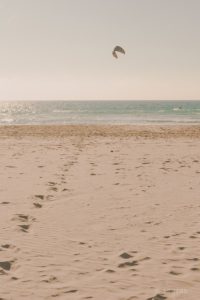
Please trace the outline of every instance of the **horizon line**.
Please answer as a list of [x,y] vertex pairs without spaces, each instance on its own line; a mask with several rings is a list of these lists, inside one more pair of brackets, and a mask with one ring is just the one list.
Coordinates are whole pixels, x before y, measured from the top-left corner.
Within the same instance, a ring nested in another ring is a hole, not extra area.
[[69,99],[71,100],[67,99],[16,99],[0,100],[0,102],[13,102],[17,101],[21,102],[26,101],[38,102],[47,101],[67,101],[65,102],[70,101],[70,102],[75,101],[79,102],[82,101],[200,101],[200,97],[199,99]]

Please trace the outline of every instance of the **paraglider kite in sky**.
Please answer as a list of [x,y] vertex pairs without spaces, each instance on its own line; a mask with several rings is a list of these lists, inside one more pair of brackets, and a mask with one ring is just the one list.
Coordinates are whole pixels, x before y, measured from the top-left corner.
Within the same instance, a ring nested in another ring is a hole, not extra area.
[[112,54],[117,60],[118,57],[116,52],[121,52],[119,53],[125,54],[125,50],[121,47],[120,46],[116,46],[113,51]]

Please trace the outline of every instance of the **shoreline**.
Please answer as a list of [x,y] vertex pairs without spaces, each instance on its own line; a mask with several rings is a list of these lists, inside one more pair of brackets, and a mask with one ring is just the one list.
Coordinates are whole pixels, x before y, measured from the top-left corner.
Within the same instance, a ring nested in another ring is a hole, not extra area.
[[200,125],[0,125],[0,138],[10,137],[14,137],[21,138],[26,136],[37,137],[55,137],[62,138],[70,136],[91,137],[125,137],[148,138],[152,139],[159,138],[200,138]]

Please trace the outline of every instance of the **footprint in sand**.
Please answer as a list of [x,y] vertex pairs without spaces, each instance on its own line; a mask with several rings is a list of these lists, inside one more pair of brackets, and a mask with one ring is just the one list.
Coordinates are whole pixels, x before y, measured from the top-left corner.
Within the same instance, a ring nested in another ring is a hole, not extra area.
[[183,250],[187,248],[184,247],[178,247],[179,250]]
[[51,276],[48,278],[41,281],[48,283],[57,282],[57,277],[55,276]]
[[147,299],[145,300],[163,300],[168,298],[166,297],[162,294],[158,294],[154,296]]
[[200,271],[200,269],[198,267],[194,267],[189,270],[193,271]]
[[13,218],[11,219],[15,221],[16,220],[18,220],[19,222],[19,220],[23,222],[28,221],[28,215],[20,214],[15,214],[17,215]]
[[122,252],[124,253],[120,254],[120,257],[124,259],[128,259],[132,257],[133,256],[129,254],[126,252]]
[[[10,260],[0,261],[0,275],[9,275],[9,274],[12,270],[13,269],[13,265],[16,261],[18,259],[14,258]],[[2,250],[0,251],[9,251],[7,252],[11,254],[10,251],[11,249],[11,253],[14,248],[16,251],[16,247],[14,245],[8,244],[2,244],[1,246]],[[17,280],[19,279],[15,276],[12,276],[11,279],[13,280]],[[0,299],[1,300],[1,297]]]
[[186,260],[193,261],[199,261],[199,258],[190,258]]
[[[74,293],[78,292],[78,290],[74,289],[66,291],[62,292],[65,294]],[[60,294],[55,294],[51,295],[51,297],[55,298],[60,296]]]
[[37,208],[42,208],[42,205],[39,203],[34,202],[33,205]]
[[24,222],[26,222],[31,221],[31,222],[35,221],[35,218],[31,216],[23,214],[19,214],[15,215],[18,216],[16,218],[21,221]]
[[183,274],[175,271],[170,271],[169,274],[177,276],[178,275],[180,275]]
[[4,249],[8,249],[12,247],[10,244],[3,244],[0,246]]
[[54,182],[48,182],[48,185],[51,186],[55,186],[57,184]]
[[30,227],[30,225],[29,225],[21,224],[23,225],[18,225],[21,229],[21,231],[26,232],[28,232],[28,230]]
[[27,233],[30,227],[30,221],[31,223],[35,221],[35,218],[32,217],[28,215],[22,214],[17,214],[16,217],[13,218],[13,220],[18,221],[25,223],[26,224],[21,224],[17,226],[20,228],[21,232],[22,231]]
[[44,195],[36,195],[33,197],[40,199],[40,200],[44,200]]
[[12,263],[15,261],[2,261],[0,262],[0,266],[3,270],[7,271],[10,271],[12,266]]
[[56,187],[51,187],[50,190],[57,192],[58,190],[58,188]]
[[121,262],[118,266],[118,268],[124,268],[138,265],[138,261],[134,260],[133,261],[129,261],[122,263]]
[[15,168],[17,167],[10,165],[5,166],[8,168]]
[[194,235],[191,235],[190,237],[191,239],[195,239],[198,238]]
[[64,292],[66,294],[71,293],[75,293],[79,291],[75,289],[72,289]]
[[115,273],[115,271],[111,269],[108,269],[104,271],[107,273]]
[[66,191],[70,191],[70,189],[66,188],[65,188],[61,191],[65,192]]
[[2,244],[0,247],[0,251],[5,251],[12,252],[15,251],[13,252],[18,252],[19,250],[20,249],[15,246],[11,244],[5,243],[6,244]]

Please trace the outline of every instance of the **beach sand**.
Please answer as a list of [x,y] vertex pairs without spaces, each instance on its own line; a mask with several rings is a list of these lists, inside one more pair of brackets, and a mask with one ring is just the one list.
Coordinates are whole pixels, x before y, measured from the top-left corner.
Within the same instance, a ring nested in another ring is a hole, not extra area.
[[200,126],[195,126],[0,126],[0,294],[0,299],[11,300],[67,299],[151,300],[173,299],[196,300],[200,297]]

